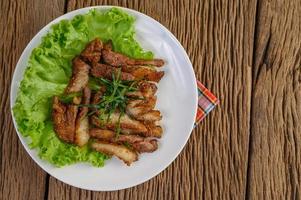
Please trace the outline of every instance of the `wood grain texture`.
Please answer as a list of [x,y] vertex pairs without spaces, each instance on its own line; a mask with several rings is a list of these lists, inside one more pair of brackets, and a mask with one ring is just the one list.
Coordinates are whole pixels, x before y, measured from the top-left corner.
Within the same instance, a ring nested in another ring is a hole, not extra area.
[[[110,200],[125,199],[141,200],[158,199],[272,199],[301,199],[301,163],[300,159],[301,131],[301,85],[301,0],[282,1],[246,0],[221,1],[181,0],[152,1],[148,0],[102,0],[94,1],[90,0],[20,1],[1,1],[0,2],[0,67],[0,109],[4,115],[0,115],[1,160],[0,165],[0,199],[106,199]],[[220,104],[193,132],[188,143],[177,159],[165,170],[156,177],[145,183],[129,189],[113,192],[93,192],[79,189],[65,184],[46,174],[29,157],[20,143],[14,130],[9,112],[9,93],[11,77],[17,61],[22,51],[37,31],[53,19],[67,11],[94,5],[115,5],[135,9],[152,17],[164,25],[175,35],[185,48],[192,62],[198,79],[219,97]]]
[[301,0],[296,1],[259,1],[257,8],[257,18],[255,51],[253,75],[253,88],[252,103],[251,126],[252,125],[250,150],[248,192],[247,198],[251,199],[300,199],[301,195],[301,148],[301,127],[300,123],[301,117],[301,15]]
[[0,33],[1,37],[0,44],[0,91],[1,95],[0,104],[1,111],[0,120],[1,161],[0,166],[0,199],[6,200],[23,199],[40,199],[44,197],[45,189],[46,173],[40,168],[33,161],[22,146],[13,127],[10,111],[9,95],[11,78],[17,61],[26,45],[37,32],[51,20],[63,13],[64,2],[60,1],[52,1],[48,3],[41,1],[33,1],[28,0],[24,1],[0,1]]
[[252,62],[255,25],[255,17],[256,1],[207,1],[201,11],[201,31],[199,35],[201,39],[197,53],[196,61],[194,65],[200,80],[220,98],[220,104],[214,112],[205,121],[200,124],[194,143],[199,144],[199,149],[191,149],[192,152],[197,151],[201,152],[197,167],[199,165],[202,173],[198,175],[201,183],[199,187],[202,192],[202,199],[244,199],[246,191],[245,188],[247,181],[248,149],[250,128],[251,89],[252,67]]

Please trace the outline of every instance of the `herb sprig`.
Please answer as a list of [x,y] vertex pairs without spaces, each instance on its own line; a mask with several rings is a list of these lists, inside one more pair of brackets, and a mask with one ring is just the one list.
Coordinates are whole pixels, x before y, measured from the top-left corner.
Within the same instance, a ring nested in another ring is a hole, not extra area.
[[105,87],[105,92],[101,97],[101,101],[97,104],[79,105],[81,106],[85,106],[94,108],[98,109],[99,113],[99,118],[102,123],[108,122],[111,116],[115,111],[119,111],[120,114],[116,126],[116,135],[120,134],[120,122],[121,118],[125,113],[126,108],[128,101],[132,98],[130,98],[125,95],[129,92],[133,92],[138,90],[137,87],[138,80],[132,81],[121,80],[121,70],[118,68],[117,72],[112,74],[112,80],[100,78],[93,79],[94,88],[100,88],[101,86]]

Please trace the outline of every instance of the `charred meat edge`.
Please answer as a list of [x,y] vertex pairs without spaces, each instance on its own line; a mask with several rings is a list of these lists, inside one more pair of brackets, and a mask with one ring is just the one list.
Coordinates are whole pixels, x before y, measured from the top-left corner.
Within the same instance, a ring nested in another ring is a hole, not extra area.
[[155,151],[158,147],[157,140],[153,138],[146,138],[136,135],[120,135],[116,136],[116,134],[114,131],[101,129],[97,128],[93,128],[91,129],[90,130],[90,135],[95,138],[113,143],[117,143],[122,144],[127,143],[131,145],[133,149],[140,153],[145,152],[151,152]]
[[[112,80],[113,76],[114,73],[115,77],[118,75],[118,69],[109,65],[98,63],[96,63],[92,65],[91,74],[95,77],[108,79]],[[121,72],[120,75],[120,79],[123,80],[127,80],[132,81],[130,80],[135,80],[135,78],[132,74],[124,72]]]
[[113,66],[135,65],[153,65],[159,67],[163,66],[164,65],[164,61],[161,59],[146,60],[138,59],[133,59],[126,56],[122,54],[112,51],[111,45],[110,47],[103,48],[102,53],[102,55],[104,62]]
[[62,140],[68,143],[74,143],[75,123],[78,110],[78,107],[74,105],[66,105],[61,102],[57,96],[54,96],[53,100],[53,104],[52,117],[54,125],[54,129],[58,137]]
[[[120,117],[120,123],[121,133],[141,134],[145,133],[148,131],[146,127],[142,122],[132,119],[126,114],[125,114]],[[115,112],[110,115],[110,118],[108,122],[104,123],[104,125],[102,125],[97,115],[95,115],[91,116],[91,123],[96,126],[101,128],[103,127],[107,129],[115,131],[117,127],[117,124],[119,120],[119,116],[120,114],[119,112]]]
[[128,65],[126,66],[121,66],[122,71],[130,74],[134,76],[136,80],[137,79],[139,80],[143,79],[149,81],[157,82],[158,83],[164,75],[164,71],[157,71],[145,66],[134,66]]
[[89,43],[81,53],[80,55],[82,59],[86,62],[90,63],[90,64],[94,63],[98,63],[100,61],[101,57],[101,53],[103,46],[103,44],[101,40],[97,38],[95,39]]
[[67,87],[66,86],[65,93],[67,94],[71,93],[83,91],[81,90],[87,85],[89,77],[89,72],[90,66],[78,57],[76,57],[73,59],[72,76]]
[[113,155],[117,157],[123,161],[126,165],[130,166],[133,162],[138,160],[138,154],[134,151],[129,149],[123,145],[114,144],[102,141],[96,141],[91,144],[91,147],[95,150],[102,153],[112,156]]

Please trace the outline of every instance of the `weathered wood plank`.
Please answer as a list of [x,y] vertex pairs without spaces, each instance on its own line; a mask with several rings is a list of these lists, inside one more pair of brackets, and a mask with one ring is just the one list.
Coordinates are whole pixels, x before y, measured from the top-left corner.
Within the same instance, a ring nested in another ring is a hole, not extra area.
[[220,98],[220,104],[216,110],[200,126],[195,143],[199,143],[199,147],[192,151],[201,151],[199,164],[201,171],[199,178],[202,182],[201,189],[203,199],[243,199],[245,195],[246,175],[247,169],[250,114],[251,86],[251,72],[253,48],[253,38],[255,23],[255,17],[256,1],[208,1],[201,10],[200,34],[201,42],[193,47],[200,45],[199,54],[197,64],[199,65],[196,69],[200,80]]
[[51,177],[49,183],[49,199],[81,199],[85,198],[106,199],[194,199],[242,199],[245,195],[246,175],[247,169],[251,92],[251,71],[253,48],[253,38],[255,23],[255,15],[256,1],[224,1],[212,1],[140,1],[136,0],[130,1],[80,1],[70,0],[66,9],[69,11],[83,7],[94,5],[117,5],[132,8],[151,16],[171,30],[183,45],[187,51],[193,63],[198,78],[221,99],[221,105],[209,117],[196,128],[184,150],[172,165],[159,175],[146,183],[133,188],[115,192],[93,192],[77,189],[64,184]]
[[301,162],[300,158],[301,132],[301,127],[300,123],[301,117],[301,42],[301,0],[294,1],[259,1],[258,3],[255,50],[253,76],[253,88],[251,120],[251,138],[249,168],[248,193],[247,197],[250,199],[300,199],[301,193]]
[[24,1],[0,1],[0,33],[1,37],[0,44],[0,92],[1,96],[0,103],[1,114],[0,119],[1,162],[0,165],[0,199],[42,199],[45,192],[46,173],[41,170],[27,154],[19,141],[11,120],[9,98],[10,85],[12,76],[16,63],[24,48],[34,35],[41,28],[52,19],[62,14],[64,6],[64,2],[59,0],[55,1],[35,1],[28,0]]
[[[221,99],[221,104],[209,117],[196,128],[184,150],[176,161],[162,173],[150,181],[133,188],[116,192],[91,192],[71,187],[51,177],[49,181],[49,188],[45,188],[46,174],[38,168],[25,152],[17,138],[9,115],[1,115],[0,120],[1,154],[0,199],[41,199],[49,191],[49,199],[223,199],[241,199],[245,197],[252,199],[298,199],[300,195],[300,141],[301,126],[297,123],[300,119],[301,43],[301,1],[297,0],[285,2],[277,1],[270,2],[258,0],[257,7],[255,1],[177,1],[173,0],[163,1],[124,1],[118,0],[106,1],[80,1],[70,0],[66,7],[68,11],[91,5],[117,5],[132,8],[152,16],[172,31],[187,51],[193,63],[198,78]],[[26,45],[36,32],[52,19],[64,12],[64,1],[36,1],[0,1],[0,33],[2,37],[0,41],[0,64],[0,90],[1,94],[0,105],[2,113],[9,113],[9,87],[13,71],[18,58]],[[248,162],[249,130],[251,130],[250,156]],[[255,42],[254,40],[255,22],[256,22]]]

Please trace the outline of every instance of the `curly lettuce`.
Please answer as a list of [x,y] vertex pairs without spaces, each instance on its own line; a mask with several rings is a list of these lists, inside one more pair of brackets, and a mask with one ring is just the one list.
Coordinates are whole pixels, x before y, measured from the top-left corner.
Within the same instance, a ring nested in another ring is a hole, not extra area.
[[30,56],[27,67],[20,85],[16,101],[13,109],[13,113],[17,123],[18,129],[23,136],[27,137],[30,148],[36,148],[40,157],[59,167],[79,162],[88,162],[95,166],[99,167],[103,166],[105,161],[108,157],[105,155],[91,150],[88,145],[82,148],[69,144],[65,143],[58,139],[53,129],[53,125],[51,119],[51,104],[53,96],[61,94],[69,81],[71,74],[71,60],[82,51],[87,43],[97,37],[105,41],[112,40],[114,50],[122,53],[134,58],[149,59],[153,58],[152,52],[145,52],[135,39],[134,18],[116,7],[106,11],[102,11],[94,9],[83,15],[77,15],[71,20],[63,20],[58,23],[53,25],[47,35],[43,37],[40,45],[33,50]]

